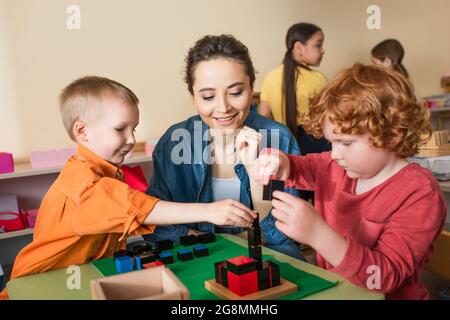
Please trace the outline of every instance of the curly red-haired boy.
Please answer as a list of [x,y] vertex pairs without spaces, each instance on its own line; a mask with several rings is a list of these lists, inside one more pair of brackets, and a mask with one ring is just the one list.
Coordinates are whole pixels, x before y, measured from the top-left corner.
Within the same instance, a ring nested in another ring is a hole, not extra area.
[[266,185],[273,174],[300,189],[315,190],[315,207],[303,200],[279,191],[274,192],[273,209],[272,213],[277,220],[276,227],[288,236],[300,242],[308,244],[316,250],[318,265],[337,273],[359,286],[385,293],[387,299],[425,299],[429,297],[428,291],[421,281],[423,266],[432,254],[434,241],[443,227],[447,209],[440,187],[429,171],[416,164],[406,162],[406,158],[417,153],[419,147],[430,135],[429,115],[426,109],[417,101],[411,84],[405,77],[396,72],[382,67],[357,64],[343,71],[313,100],[304,124],[306,130],[317,137],[323,136],[332,143],[332,151],[304,156],[287,155],[277,150],[265,149],[253,165],[252,178]]

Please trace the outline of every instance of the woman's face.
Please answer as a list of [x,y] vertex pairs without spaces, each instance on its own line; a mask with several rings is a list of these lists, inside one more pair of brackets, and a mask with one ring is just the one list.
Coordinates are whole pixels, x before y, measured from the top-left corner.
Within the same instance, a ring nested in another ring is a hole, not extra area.
[[246,74],[244,65],[231,58],[219,57],[217,58],[200,62],[195,67],[193,73],[193,101],[198,113],[204,122],[211,128],[220,130],[224,134],[242,128],[250,110],[251,102],[253,93],[251,88],[249,76]]

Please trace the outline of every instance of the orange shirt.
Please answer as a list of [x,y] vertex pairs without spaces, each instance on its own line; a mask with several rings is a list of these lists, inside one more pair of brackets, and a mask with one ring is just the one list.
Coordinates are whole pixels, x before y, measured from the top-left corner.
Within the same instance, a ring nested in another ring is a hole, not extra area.
[[77,152],[70,158],[45,196],[40,206],[34,231],[33,241],[17,255],[12,272],[11,279],[24,276],[30,274],[82,264],[94,260],[112,256],[114,252],[125,247],[127,236],[152,233],[157,226],[141,225],[159,199],[150,196],[132,189],[119,179],[122,175],[120,169],[101,158],[86,148],[78,146]]

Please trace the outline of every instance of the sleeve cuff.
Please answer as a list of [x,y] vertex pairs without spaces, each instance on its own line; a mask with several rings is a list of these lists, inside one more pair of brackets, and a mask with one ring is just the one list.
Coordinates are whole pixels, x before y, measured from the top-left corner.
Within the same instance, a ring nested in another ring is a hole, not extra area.
[[362,263],[363,251],[361,245],[350,239],[346,238],[347,244],[347,249],[343,259],[340,264],[333,268],[328,270],[343,276],[345,278],[352,278],[358,272],[360,268]]
[[143,235],[153,233],[157,226],[158,225],[147,225],[143,224],[147,217],[151,212],[156,204],[160,199],[154,197],[138,191],[134,190],[129,194],[129,201],[132,206],[131,210],[135,213],[131,213],[129,219],[125,225],[124,232],[119,240],[120,242],[128,235]]
[[295,177],[297,177],[297,169],[295,165],[294,164],[294,159],[293,161],[294,156],[289,154],[286,154],[289,160],[290,172],[289,176],[285,183],[285,187],[290,188],[298,188],[298,184]]

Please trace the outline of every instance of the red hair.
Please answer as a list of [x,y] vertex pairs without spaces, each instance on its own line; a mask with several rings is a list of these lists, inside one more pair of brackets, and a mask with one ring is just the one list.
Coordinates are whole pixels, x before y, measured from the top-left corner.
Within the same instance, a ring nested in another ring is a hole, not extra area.
[[304,117],[304,127],[307,132],[318,138],[323,136],[323,121],[328,120],[337,126],[342,134],[358,135],[369,134],[371,143],[376,147],[386,149],[393,152],[400,158],[405,158],[417,154],[419,146],[427,141],[431,134],[430,115],[425,106],[417,101],[412,85],[407,78],[395,71],[380,66],[356,64],[354,66],[339,73],[316,97],[312,99],[309,111]]

